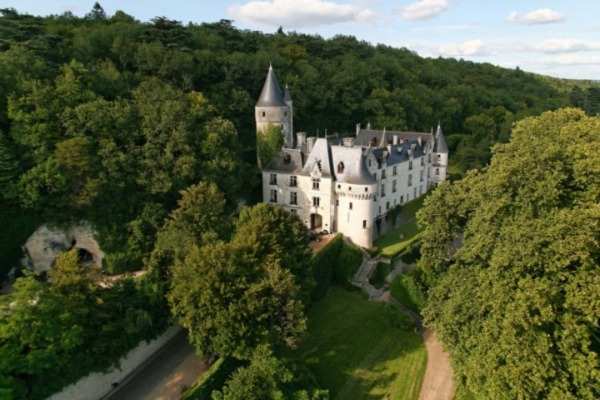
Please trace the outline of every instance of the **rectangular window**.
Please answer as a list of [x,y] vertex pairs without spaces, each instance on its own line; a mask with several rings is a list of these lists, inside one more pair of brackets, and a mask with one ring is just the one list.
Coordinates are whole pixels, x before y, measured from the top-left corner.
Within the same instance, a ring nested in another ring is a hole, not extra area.
[[363,220],[363,229],[366,229],[367,227],[367,221],[365,220]]
[[428,163],[431,163],[431,153],[429,153],[428,156]]
[[397,174],[397,168],[398,167],[394,166],[392,172],[393,176],[396,176]]
[[353,208],[353,204],[351,201],[349,204],[349,209],[352,210]]
[[427,177],[429,178],[431,175],[431,169],[429,166],[427,169]]
[[412,170],[413,168],[413,161],[411,160],[409,160],[409,170]]
[[424,166],[424,157],[421,157],[420,160],[420,165],[423,166]]
[[320,198],[318,197],[313,197],[313,206],[315,207],[319,207],[320,205]]
[[386,210],[387,212],[390,208],[390,203],[388,202],[386,202]]
[[319,190],[320,186],[320,180],[318,179],[313,179],[312,181],[313,185],[311,186],[313,186],[313,190]]
[[421,170],[420,173],[420,182],[423,182],[424,180],[424,170]]
[[413,198],[416,199],[417,197],[417,190],[416,186],[413,190]]
[[270,174],[270,185],[276,185],[277,183],[277,174]]
[[404,198],[403,194],[400,198],[400,203],[403,204],[404,202]]
[[270,193],[270,202],[275,203],[277,203],[277,190],[271,190]]
[[385,195],[385,184],[382,183],[381,186],[381,197],[385,197],[386,193]]
[[439,168],[436,168],[435,171],[435,175],[438,176],[439,176]]
[[411,187],[412,185],[412,176],[410,173],[408,176],[408,187]]
[[382,179],[385,179],[386,177],[386,171],[384,168],[382,171]]
[[297,187],[297,177],[295,176],[290,176],[290,181],[289,183],[290,187]]
[[297,192],[290,192],[290,204],[293,205],[297,205]]
[[395,193],[396,193],[397,189],[397,184],[396,180],[393,180],[392,183],[392,192]]

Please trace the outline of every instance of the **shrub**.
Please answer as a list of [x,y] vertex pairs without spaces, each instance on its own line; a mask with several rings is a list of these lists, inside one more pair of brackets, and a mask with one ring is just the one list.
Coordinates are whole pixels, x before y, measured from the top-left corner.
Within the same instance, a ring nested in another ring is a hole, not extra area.
[[349,281],[360,266],[362,259],[362,251],[357,247],[344,242],[342,235],[338,235],[329,243],[317,253],[313,256],[313,274],[316,282],[316,286],[312,293],[312,299],[317,300],[323,298],[326,294],[329,287],[334,283],[344,286],[349,286]]
[[418,269],[409,273],[398,275],[391,284],[391,293],[394,298],[403,305],[416,312],[419,312],[424,305],[425,301],[425,297],[421,286],[419,282],[419,274]]
[[327,291],[333,280],[335,263],[344,244],[342,235],[338,235],[317,253],[313,256],[313,274],[316,284],[311,296],[315,300],[321,299],[326,295]]
[[371,284],[377,288],[380,288],[384,286],[386,277],[387,277],[391,270],[391,266],[389,263],[385,263],[379,262],[373,274],[369,280]]

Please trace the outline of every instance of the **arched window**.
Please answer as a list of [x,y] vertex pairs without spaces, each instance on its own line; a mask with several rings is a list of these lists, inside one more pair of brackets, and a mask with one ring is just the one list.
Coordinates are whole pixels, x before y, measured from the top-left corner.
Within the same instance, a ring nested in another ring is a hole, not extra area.
[[337,172],[338,174],[342,174],[344,171],[344,164],[343,162],[339,162],[337,166]]

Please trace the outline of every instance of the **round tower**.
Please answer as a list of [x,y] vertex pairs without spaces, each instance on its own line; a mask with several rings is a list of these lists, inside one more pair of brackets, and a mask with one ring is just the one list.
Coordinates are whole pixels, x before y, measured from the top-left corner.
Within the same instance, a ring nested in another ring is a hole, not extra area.
[[280,86],[275,73],[270,64],[266,79],[260,96],[255,107],[255,113],[257,130],[257,134],[260,134],[273,125],[281,128],[284,141],[284,147],[293,147],[294,143],[291,122],[291,107],[286,104],[285,95]]

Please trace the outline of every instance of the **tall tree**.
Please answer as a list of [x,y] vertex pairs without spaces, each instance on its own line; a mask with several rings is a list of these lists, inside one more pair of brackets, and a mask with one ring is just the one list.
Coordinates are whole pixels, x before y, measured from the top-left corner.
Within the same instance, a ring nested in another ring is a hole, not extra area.
[[248,358],[257,345],[264,343],[280,346],[293,346],[307,327],[298,288],[291,273],[282,267],[280,259],[273,257],[263,260],[257,259],[247,247],[217,242],[200,248],[194,247],[183,262],[177,263],[174,269],[171,287],[168,297],[172,313],[181,325],[188,330],[190,340],[200,353],[207,355],[216,353],[225,356],[234,356],[238,358]]
[[597,399],[600,395],[600,319],[600,205],[600,118],[587,117],[581,110],[566,109],[521,121],[514,129],[510,143],[495,146],[490,168],[469,174],[460,182],[440,186],[427,201],[418,218],[424,226],[421,266],[431,274],[433,285],[425,312],[426,322],[434,327],[451,353],[460,382],[481,398],[506,399]]
[[100,2],[95,2],[93,6],[91,11],[85,16],[88,19],[95,21],[102,21],[107,19],[106,13],[105,12],[103,8],[99,3]]
[[19,166],[15,156],[13,150],[8,141],[0,130],[0,187],[3,188],[0,196],[5,199],[12,199],[15,194],[14,188],[19,174]]

